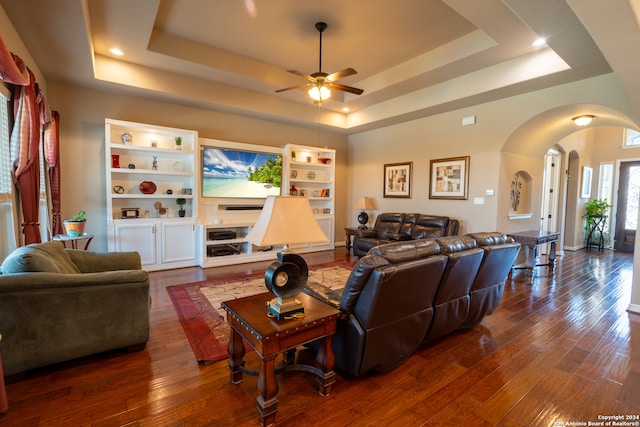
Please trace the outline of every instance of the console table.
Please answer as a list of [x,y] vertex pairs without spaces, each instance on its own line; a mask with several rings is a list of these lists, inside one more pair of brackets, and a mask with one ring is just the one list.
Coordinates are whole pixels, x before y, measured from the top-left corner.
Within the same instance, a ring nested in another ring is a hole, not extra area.
[[[232,384],[241,383],[244,374],[257,375],[257,385],[259,393],[256,399],[262,426],[274,424],[278,406],[276,373],[282,370],[300,370],[314,374],[320,396],[329,396],[335,380],[332,340],[340,312],[333,307],[305,294],[300,294],[295,297],[303,303],[306,313],[304,317],[278,321],[267,316],[267,303],[275,296],[269,292],[252,296],[223,302],[222,307],[227,313],[227,321],[231,329],[228,349],[230,356],[228,363]],[[316,359],[317,366],[295,364],[295,355],[296,347],[320,339],[322,340]],[[256,352],[260,359],[259,371],[247,369],[244,365],[245,348],[242,340],[247,342]],[[276,356],[283,352],[283,363],[279,366],[275,365]]]
[[[517,242],[528,248],[526,262],[525,266],[521,267],[514,266],[514,269],[526,269],[532,274],[534,268],[538,266],[548,266],[550,271],[553,272],[556,256],[556,246],[560,233],[558,232],[546,232],[538,230],[528,230],[519,232],[509,233],[507,235]],[[542,244],[545,244],[550,242],[550,249],[547,263],[538,263],[538,254],[537,247]]]

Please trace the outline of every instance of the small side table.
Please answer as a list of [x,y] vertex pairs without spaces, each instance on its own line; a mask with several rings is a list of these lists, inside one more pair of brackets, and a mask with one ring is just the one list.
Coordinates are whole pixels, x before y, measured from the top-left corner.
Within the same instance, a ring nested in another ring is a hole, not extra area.
[[[526,269],[528,274],[532,275],[536,266],[547,266],[552,274],[553,273],[556,259],[556,246],[560,233],[558,232],[546,232],[538,230],[527,230],[527,231],[508,233],[508,236],[512,238],[517,242],[528,247],[527,254],[526,263],[524,267],[514,266],[513,269]],[[538,245],[550,243],[550,250],[547,259],[547,263],[538,263]]]
[[358,230],[358,227],[346,227],[344,228],[345,234],[345,243],[347,248],[347,252],[351,250],[351,236],[355,235],[356,230]]
[[[336,331],[337,321],[340,311],[304,293],[296,296],[304,305],[306,314],[303,318],[278,321],[267,316],[267,303],[274,297],[273,293],[265,293],[223,302],[222,307],[227,313],[227,321],[231,329],[228,350],[230,356],[228,363],[232,384],[241,383],[244,374],[257,375],[257,386],[259,393],[256,400],[262,426],[274,424],[278,406],[276,373],[285,370],[300,370],[314,374],[320,396],[328,396],[336,379],[333,369],[335,363],[332,346],[332,337]],[[316,357],[316,366],[294,364],[296,347],[320,339],[321,345]],[[260,366],[259,371],[244,368],[245,349],[243,340],[250,344],[260,358]],[[276,356],[283,352],[283,363],[279,366],[275,365]]]
[[590,218],[589,232],[586,238],[586,248],[588,252],[592,247],[598,247],[599,251],[602,251],[604,247],[604,232],[607,216],[602,215]]
[[67,245],[66,242],[70,242],[71,248],[74,249],[78,249],[78,241],[86,240],[84,246],[84,250],[88,250],[89,245],[94,237],[94,235],[87,234],[83,234],[79,236],[71,236],[60,234],[53,236],[53,240],[62,242],[63,245],[66,249]]

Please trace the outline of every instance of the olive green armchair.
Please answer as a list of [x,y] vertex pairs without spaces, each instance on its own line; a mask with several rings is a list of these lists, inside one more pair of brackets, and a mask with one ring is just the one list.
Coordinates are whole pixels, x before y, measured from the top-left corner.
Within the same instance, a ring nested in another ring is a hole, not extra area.
[[148,272],[141,270],[140,255],[136,252],[104,253],[67,249],[59,242],[53,241],[19,247],[4,260],[0,268],[0,347],[5,377],[36,368],[120,348],[143,349],[149,337],[149,321],[150,301]]

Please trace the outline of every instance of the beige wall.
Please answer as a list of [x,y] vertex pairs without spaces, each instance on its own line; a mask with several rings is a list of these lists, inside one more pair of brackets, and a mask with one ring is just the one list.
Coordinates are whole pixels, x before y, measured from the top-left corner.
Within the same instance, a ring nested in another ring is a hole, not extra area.
[[[389,211],[411,211],[452,216],[461,220],[463,233],[498,229],[505,232],[538,228],[540,223],[541,192],[544,166],[543,158],[548,149],[559,144],[563,138],[577,131],[568,114],[586,103],[596,105],[606,111],[618,111],[623,123],[629,106],[614,75],[605,75],[472,107],[445,113],[350,136],[349,141],[350,168],[348,172],[349,186],[347,208],[361,195],[375,197],[378,209],[374,213]],[[430,159],[470,156],[469,200],[434,200],[428,198]],[[411,199],[395,199],[383,198],[383,164],[413,161],[413,194]],[[529,220],[509,220],[509,192],[513,172],[524,170],[531,174],[533,191],[531,202],[533,217]],[[597,159],[586,146],[580,146],[580,157],[592,163]],[[462,117],[476,115],[477,125],[461,126]],[[356,212],[352,210],[348,218],[351,225],[356,225]],[[484,198],[484,205],[474,204],[474,198]],[[495,196],[486,195],[487,190],[494,190]],[[535,123],[526,133],[527,123]]]
[[[317,129],[312,129],[183,106],[152,100],[96,91],[59,83],[49,82],[48,100],[52,107],[60,112],[61,118],[60,128],[62,184],[62,215],[64,219],[80,209],[86,210],[88,215],[87,232],[97,235],[92,244],[92,250],[107,250],[106,229],[106,217],[104,119],[109,118],[196,130],[200,137],[279,147],[292,143],[326,147],[336,149],[336,241],[343,242],[342,228],[346,226],[345,207],[347,191],[345,187],[348,160],[345,135]],[[212,222],[209,218],[200,218],[200,222]]]

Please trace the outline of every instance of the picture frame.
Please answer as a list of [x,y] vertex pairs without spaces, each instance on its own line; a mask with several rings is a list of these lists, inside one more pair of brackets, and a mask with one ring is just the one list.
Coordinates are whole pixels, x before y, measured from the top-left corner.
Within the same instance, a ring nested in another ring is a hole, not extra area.
[[412,178],[412,162],[405,162],[403,163],[393,163],[384,165],[384,169],[383,198],[411,198]]
[[470,156],[457,157],[438,159],[434,159],[430,161],[430,175],[429,198],[434,199],[468,200],[469,170]]
[[593,168],[586,166],[583,167],[582,179],[581,194],[581,198],[590,198],[592,182]]

